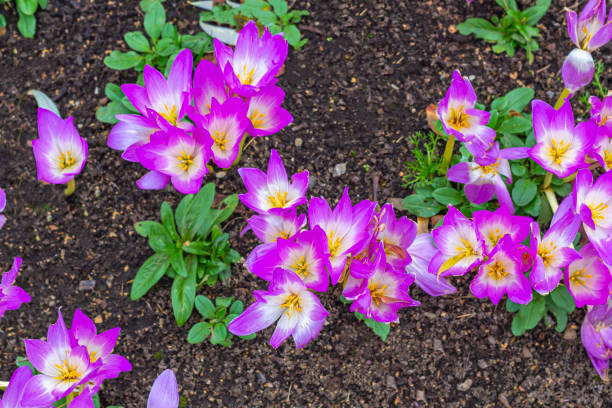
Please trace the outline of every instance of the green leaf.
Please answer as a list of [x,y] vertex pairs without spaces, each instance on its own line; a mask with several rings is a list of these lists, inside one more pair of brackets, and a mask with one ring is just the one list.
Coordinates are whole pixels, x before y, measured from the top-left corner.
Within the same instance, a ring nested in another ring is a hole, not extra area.
[[99,107],[96,111],[96,119],[99,121],[104,123],[115,124],[118,122],[115,115],[121,114],[125,114],[132,113],[119,101],[111,101],[105,106]]
[[228,334],[227,329],[225,325],[221,323],[218,323],[213,326],[213,330],[211,338],[211,344],[216,345],[214,344],[219,344],[224,341]]
[[534,182],[529,179],[519,179],[514,185],[512,191],[512,198],[516,205],[521,207],[527,205],[533,200],[537,193],[537,186]]
[[519,310],[518,315],[521,315],[521,319],[524,324],[525,329],[529,330],[533,329],[544,316],[546,309],[546,303],[544,297],[538,296],[533,299],[529,304],[524,306]]
[[140,5],[141,9],[145,12],[148,12],[151,7],[154,3],[158,3],[166,1],[164,0],[141,0]]
[[105,95],[112,101],[121,101],[124,97],[125,96],[119,85],[110,82],[105,85]]
[[187,339],[190,344],[197,344],[203,342],[211,333],[211,327],[210,323],[206,322],[199,322],[192,327],[188,334],[188,338]]
[[178,33],[176,28],[172,23],[166,22],[162,30],[161,37],[164,38],[168,39],[175,40],[176,37]]
[[549,310],[552,312],[555,318],[556,322],[556,327],[555,329],[559,332],[563,332],[567,326],[568,318],[568,312],[563,309],[557,305],[551,300],[547,302],[548,311]]
[[171,291],[172,306],[175,318],[178,325],[181,326],[188,320],[191,315],[194,306],[196,290],[195,275],[195,270],[190,270],[187,278],[177,276],[174,280]]
[[135,231],[140,235],[144,237],[148,237],[151,229],[154,224],[162,225],[155,221],[146,220],[144,221],[136,222],[134,225]]
[[511,133],[513,134],[525,132],[531,129],[533,125],[531,121],[523,117],[517,116],[513,116],[506,120],[502,122],[502,123],[498,130],[501,133]]
[[146,294],[164,275],[170,263],[168,254],[156,253],[145,261],[145,262],[139,269],[132,284],[130,296],[132,300],[137,300]]
[[34,89],[27,90],[27,94],[34,97],[36,101],[39,108],[42,108],[50,111],[61,117],[61,115],[57,106],[49,96],[42,92],[38,90]]
[[301,34],[299,30],[296,25],[291,24],[284,27],[283,31],[284,33],[284,37],[291,46],[295,48],[299,48],[298,44],[299,44],[301,38]]
[[172,239],[176,241],[179,237],[176,231],[173,212],[169,204],[165,200],[161,206],[161,219],[163,224],[169,233]]
[[573,191],[573,187],[571,183],[565,183],[558,186],[554,186],[554,184],[552,187],[555,193],[562,197],[566,197],[567,196]]
[[388,323],[384,323],[378,322],[373,319],[369,318],[365,318],[365,316],[359,312],[355,312],[356,317],[360,320],[363,320],[366,325],[371,328],[376,335],[380,337],[383,342],[387,339],[388,335],[390,332],[390,326]]
[[503,32],[498,28],[485,19],[479,18],[470,18],[457,26],[458,31],[463,35],[467,35],[474,34],[476,37],[481,38],[487,41],[494,42],[503,40]]
[[511,171],[513,175],[513,176],[520,177],[524,176],[527,172],[527,168],[526,167],[522,165],[517,163],[513,163],[512,165],[511,163]]
[[512,302],[509,298],[506,303],[506,307],[507,311],[511,313],[515,313],[519,311],[522,305]]
[[[185,240],[190,240],[201,229],[198,227],[207,222],[211,223],[210,211],[215,195],[215,185],[212,183],[207,183],[193,198],[185,209],[181,219],[178,218],[178,207],[177,210],[177,224],[181,237]],[[202,236],[207,236],[207,233],[202,233]]]
[[149,231],[148,236],[149,240],[149,244],[152,249],[157,252],[167,252],[176,248],[174,243],[165,227],[161,224],[157,222],[153,224],[149,224]]
[[155,2],[149,6],[146,12],[144,20],[144,26],[145,30],[149,37],[155,41],[159,39],[162,30],[166,22],[166,16],[165,11],[163,7],[160,2]]
[[16,4],[19,12],[25,14],[23,15],[33,16],[36,11],[38,7],[38,1],[36,0],[16,0]]
[[533,26],[539,22],[541,18],[545,15],[549,8],[552,0],[538,0],[535,6],[528,8],[523,11],[523,17],[527,19],[526,24]]
[[273,8],[274,9],[274,13],[280,17],[282,17],[286,15],[288,11],[288,5],[286,0],[268,0],[268,1]]
[[405,197],[402,203],[403,208],[408,211],[417,216],[425,218],[429,218],[437,214],[445,208],[437,202],[432,199],[426,198],[419,195],[414,194],[409,196]]
[[18,29],[23,36],[27,38],[33,38],[35,34],[36,28],[36,20],[35,16],[18,13],[19,17],[17,25]]
[[503,97],[499,97],[492,101],[491,106],[491,110],[506,111],[507,111],[506,107],[508,106],[508,102],[507,98]]
[[508,102],[506,109],[506,111],[513,110],[518,112],[522,112],[535,96],[535,91],[530,88],[517,88],[505,94],[505,98]]
[[529,215],[533,217],[537,217],[540,213],[542,204],[541,203],[541,196],[539,193],[530,203],[523,207],[523,211],[524,211]]
[[38,0],[39,5],[41,9],[46,9],[48,2],[48,0]]
[[230,311],[229,309],[230,314],[241,314],[244,309],[243,303],[239,300],[236,300],[231,306]]
[[178,249],[171,253],[170,257],[170,261],[173,268],[176,273],[185,279],[188,275],[186,263],[183,254],[183,252]]
[[233,298],[229,297],[217,297],[215,300],[215,302],[218,308],[219,307],[227,308],[231,305]]
[[143,57],[139,54],[133,51],[130,51],[123,53],[117,50],[113,50],[110,55],[109,55],[104,58],[104,62],[109,68],[117,70],[124,70],[129,69],[135,67],[139,63],[143,61]]
[[182,238],[186,240],[186,220],[187,212],[189,209],[195,195],[194,194],[190,194],[184,196],[177,207],[175,214],[175,218],[179,233]]
[[253,333],[248,335],[242,336],[237,336],[240,337],[242,339],[250,340],[255,338],[256,337],[256,333]]
[[129,32],[124,35],[125,41],[129,47],[136,51],[141,52],[152,52],[150,47],[149,42],[143,33],[139,31],[132,31],[134,32]]
[[216,310],[215,306],[209,298],[201,295],[198,295],[195,300],[195,306],[201,316],[205,319],[210,319],[214,317]]
[[163,38],[157,44],[155,50],[158,55],[166,57],[171,55],[179,50],[175,43],[173,39]]
[[511,328],[511,330],[514,336],[519,336],[523,334],[526,330],[524,322],[521,315],[520,314],[516,314],[513,318]]
[[440,203],[445,206],[449,204],[456,206],[460,205],[464,201],[463,196],[460,192],[450,187],[442,187],[433,191],[432,195],[434,199],[435,199]]
[[576,308],[574,300],[567,288],[563,285],[559,285],[551,294],[551,298],[554,303],[562,309],[568,313],[572,313]]

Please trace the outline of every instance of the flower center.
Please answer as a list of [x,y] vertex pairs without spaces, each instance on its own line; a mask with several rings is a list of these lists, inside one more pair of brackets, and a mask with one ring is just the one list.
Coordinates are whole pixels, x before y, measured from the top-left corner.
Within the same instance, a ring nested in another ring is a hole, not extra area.
[[608,207],[608,205],[607,205],[602,202],[596,206],[592,206],[588,205],[588,206],[591,211],[592,217],[594,224],[597,224],[597,221],[604,220],[605,216],[604,215]]
[[190,167],[193,163],[193,156],[190,154],[186,154],[182,149],[181,151],[181,155],[177,156],[177,160],[179,161],[178,166],[180,168],[184,171],[187,172]]
[[368,288],[370,292],[371,296],[372,302],[376,303],[377,306],[379,306],[381,301],[382,301],[386,293],[386,289],[387,285],[382,285],[381,287],[378,283],[374,282],[369,282],[368,284]]
[[508,274],[504,265],[499,259],[492,264],[489,265],[488,268],[489,269],[488,276],[496,280],[499,280],[507,276]]
[[498,170],[497,169],[499,165],[499,160],[491,165],[479,166],[481,171],[484,175],[489,175],[494,176],[498,174]]
[[570,147],[570,143],[566,144],[564,140],[562,140],[558,143],[554,138],[551,142],[552,146],[549,149],[549,154],[552,160],[558,165],[560,164],[566,153]]
[[456,247],[456,250],[459,252],[458,257],[461,259],[476,255],[475,251],[471,244],[465,239],[464,238],[460,238],[461,241],[463,245],[463,247]]
[[456,130],[460,131],[465,128],[469,128],[468,120],[469,116],[464,112],[464,108],[462,105],[458,110],[454,108],[451,108],[451,116],[449,121],[449,125]]
[[78,372],[78,368],[74,366],[66,360],[65,360],[62,365],[55,365],[58,371],[58,375],[54,378],[56,379],[65,382],[73,383],[80,379],[83,373]]
[[611,169],[612,167],[612,153],[609,151],[611,150],[605,150],[604,153],[604,162],[607,169]]
[[538,248],[538,252],[537,253],[541,258],[545,267],[549,267],[552,264],[554,257],[552,253],[557,247],[552,241],[547,246],[543,244],[540,244]]
[[308,268],[307,263],[305,259],[305,256],[301,256],[298,260],[296,260],[295,264],[290,266],[296,273],[298,275],[302,278],[305,278],[308,274]]
[[253,113],[250,117],[250,119],[252,123],[255,128],[258,128],[263,124],[264,120],[263,118],[266,116],[264,113],[259,113],[257,109],[255,109]]
[[67,150],[66,153],[60,153],[59,157],[58,155],[59,165],[62,170],[70,167],[74,165],[76,161],[69,150]]
[[493,246],[496,246],[499,241],[505,234],[504,234],[500,232],[500,228],[496,228],[495,230],[491,229],[489,237]]
[[334,232],[332,229],[329,234],[328,241],[328,245],[330,253],[330,257],[334,257],[339,249],[340,245],[341,245],[340,238],[336,237],[334,241]]
[[225,151],[226,147],[227,140],[225,131],[220,132],[218,131],[213,132],[215,133],[214,135],[210,134],[213,139],[215,143],[221,151]]
[[178,115],[176,106],[174,105],[170,108],[165,104],[164,103],[165,112],[161,112],[160,115],[170,123],[175,126],[177,123],[178,119]]
[[586,285],[586,280],[592,278],[592,275],[590,275],[586,273],[585,272],[586,267],[581,268],[583,269],[577,269],[571,272],[570,278],[570,282],[574,285],[579,286],[583,285],[582,286]]
[[243,70],[237,74],[237,76],[240,81],[243,85],[251,85],[253,81],[254,71],[256,69],[252,68],[247,74],[247,69],[246,65],[247,64],[243,65]]
[[287,204],[287,192],[277,192],[275,196],[273,195],[268,196],[268,200],[270,204],[273,208],[284,208]]
[[280,306],[281,309],[286,308],[287,308],[286,314],[290,317],[292,316],[290,315],[296,311],[301,312],[302,310],[299,299],[298,295],[294,294],[293,294],[286,298],[285,302]]

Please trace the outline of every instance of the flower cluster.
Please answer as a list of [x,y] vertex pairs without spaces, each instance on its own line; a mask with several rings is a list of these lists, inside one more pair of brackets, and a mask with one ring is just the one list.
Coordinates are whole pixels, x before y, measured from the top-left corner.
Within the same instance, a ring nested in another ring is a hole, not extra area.
[[597,372],[604,381],[609,381],[609,367],[612,356],[612,297],[607,303],[593,307],[587,313],[581,328],[581,336],[583,344]]
[[255,22],[250,21],[239,34],[235,50],[215,40],[214,46],[217,65],[207,60],[202,60],[193,72],[193,59],[190,49],[183,50],[176,56],[167,78],[148,64],[144,70],[144,87],[137,84],[125,84],[121,89],[139,113],[117,115],[118,122],[108,136],[108,147],[123,151],[123,159],[139,163],[150,171],[136,182],[141,189],[161,189],[170,181],[179,192],[186,194],[198,192],[209,169],[209,159],[222,168],[229,168],[239,157],[247,133],[254,137],[274,134],[292,122],[291,114],[281,107],[285,94],[276,84],[276,77],[287,56],[288,46],[281,34],[272,36],[266,27],[261,38]]
[[22,262],[22,258],[16,257],[14,260],[11,270],[8,272],[3,274],[0,281],[0,320],[6,311],[11,310],[16,310],[24,303],[30,302],[31,298],[23,289],[14,285],[18,272]]
[[[417,225],[405,217],[397,219],[391,205],[387,204],[376,212],[376,203],[366,200],[352,205],[347,188],[333,211],[326,199],[314,197],[307,203],[308,172],[296,173],[290,182],[278,153],[272,149],[267,174],[260,170],[243,168],[239,170],[248,191],[240,196],[243,204],[259,213],[248,220],[248,226],[263,243],[253,250],[246,261],[246,268],[257,276],[269,282],[268,291],[255,291],[255,302],[229,324],[228,329],[236,335],[247,335],[265,328],[279,320],[270,342],[275,348],[292,335],[297,347],[301,348],[318,335],[328,314],[314,292],[326,292],[330,284],[343,284],[343,297],[352,302],[351,309],[380,322],[398,322],[398,309],[419,304],[408,295],[409,287],[414,281],[427,292],[435,296],[454,292],[455,288],[428,272],[426,267],[435,251],[428,233],[417,236]],[[309,203],[307,209],[309,229],[304,229],[307,220],[304,214],[298,215],[296,206]]]

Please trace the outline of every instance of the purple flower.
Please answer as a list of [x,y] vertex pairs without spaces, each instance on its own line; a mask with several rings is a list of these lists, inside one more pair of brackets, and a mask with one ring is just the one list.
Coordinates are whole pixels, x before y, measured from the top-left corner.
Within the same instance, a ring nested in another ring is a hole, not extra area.
[[609,42],[612,37],[612,20],[610,17],[606,23],[606,0],[590,0],[578,16],[576,12],[568,10],[566,14],[569,37],[576,46],[583,50],[589,51],[593,51]]
[[[6,195],[5,191],[1,188],[0,189],[0,212],[4,211],[6,204]],[[2,214],[0,214],[0,228],[1,230],[6,221],[6,216]]]
[[517,256],[514,243],[510,235],[506,235],[499,242],[487,260],[481,264],[478,274],[471,283],[470,288],[473,294],[478,298],[484,298],[489,297],[493,304],[497,305],[506,292],[510,300],[519,304],[528,304],[532,299],[532,291],[529,282],[522,271],[522,262],[519,256]]
[[305,214],[297,215],[297,211],[294,207],[286,209],[274,208],[267,211],[269,212],[259,215],[254,215],[247,220],[248,226],[241,232],[241,236],[250,229],[260,240],[266,244],[275,243],[278,238],[290,239],[298,233],[304,226],[306,222],[306,218]]
[[238,171],[247,189],[247,193],[238,196],[244,205],[261,214],[263,214],[274,208],[292,208],[307,203],[305,195],[308,187],[308,170],[295,174],[291,177],[292,183],[289,183],[286,171],[282,161],[277,151],[271,148],[269,163],[268,162],[267,174],[258,169],[252,168],[240,168]]
[[593,144],[593,148],[589,151],[589,155],[597,159],[598,161],[606,171],[612,169],[612,96],[608,96],[601,101],[595,96],[591,96],[588,101],[591,105],[591,121],[595,123],[599,126],[596,138]]
[[604,382],[609,382],[608,376],[610,360],[612,357],[612,300],[609,299],[606,304],[595,306],[588,310],[581,328],[581,338],[586,351],[592,362],[595,369]]
[[562,66],[562,76],[565,88],[567,88],[571,94],[576,92],[591,82],[593,78],[595,70],[595,66],[593,58],[590,52],[576,48],[571,51],[566,58]]
[[416,223],[404,216],[397,220],[392,204],[385,204],[377,215],[378,221],[378,229],[375,237],[372,241],[370,250],[372,251],[382,242],[384,251],[386,255],[386,261],[397,273],[403,273],[407,265],[412,261],[408,249],[415,239],[417,232],[417,227]]
[[438,277],[434,274],[429,272],[428,267],[433,257],[437,251],[433,244],[431,233],[417,235],[408,249],[408,253],[412,261],[406,267],[406,273],[414,277],[414,283],[431,296],[440,296],[455,293],[457,289],[450,284],[444,277]]
[[555,289],[561,280],[562,274],[561,269],[580,257],[577,251],[571,247],[573,241],[578,231],[580,224],[578,219],[568,214],[552,224],[542,239],[537,221],[531,224],[531,238],[530,245],[534,262],[532,270],[530,274],[530,280],[533,287],[537,292],[543,295],[547,294]]
[[194,113],[204,116],[210,113],[212,105],[213,97],[219,104],[223,104],[229,98],[222,72],[219,67],[210,61],[202,59],[196,68],[194,75],[192,92],[195,111]]
[[214,44],[216,60],[224,75],[225,80],[232,92],[244,97],[250,97],[259,92],[261,88],[276,84],[275,77],[284,63],[288,52],[288,45],[281,34],[272,36],[266,27],[261,38],[258,29],[254,21],[249,21],[240,32],[236,43],[235,50],[215,39]]
[[409,297],[409,287],[414,280],[413,276],[403,273],[398,273],[387,267],[384,251],[380,243],[381,248],[376,252],[376,256],[373,262],[368,259],[360,260],[353,260],[343,293],[347,299],[354,299],[350,310],[359,312],[377,321],[386,323],[400,321],[397,312],[401,307],[416,306],[421,304]]
[[611,271],[601,260],[592,245],[588,244],[583,247],[579,253],[582,258],[575,260],[566,267],[564,277],[565,284],[575,301],[577,307],[581,307],[584,305],[591,305],[606,304],[609,294],[609,285],[612,281]]
[[136,182],[140,189],[162,189],[170,180],[176,190],[184,194],[198,193],[204,177],[208,172],[207,164],[210,156],[209,150],[210,144],[204,131],[200,129],[193,130],[193,136],[178,128],[169,128],[166,132],[160,131],[152,135],[150,142],[140,147],[138,151],[138,157],[141,164],[151,171]]
[[153,385],[150,392],[147,405],[147,408],[178,408],[179,404],[179,400],[178,385],[174,373],[171,369],[167,369],[158,376]]
[[85,139],[80,137],[71,117],[63,120],[54,113],[45,109],[38,108],[38,126],[39,138],[32,141],[33,150],[37,166],[38,178],[52,184],[63,184],[73,179],[75,175],[80,173],[87,159],[88,145]]
[[213,161],[221,168],[230,168],[238,156],[241,148],[241,142],[250,123],[246,115],[247,108],[244,102],[239,98],[233,97],[220,104],[216,99],[212,99],[211,104],[211,110],[208,115],[195,119],[197,127],[205,129],[208,133],[207,137],[211,146],[212,156]]
[[319,198],[312,198],[308,210],[308,217],[311,230],[318,226],[325,231],[328,244],[330,273],[332,285],[336,284],[340,279],[349,255],[354,256],[366,248],[371,236],[369,225],[374,209],[375,204],[367,200],[362,201],[353,207],[349,196],[347,187],[333,212],[326,200]]
[[476,156],[482,156],[494,140],[496,134],[494,130],[486,126],[489,121],[490,115],[488,112],[479,110],[474,108],[477,98],[476,94],[469,80],[461,75],[458,70],[455,70],[452,77],[452,83],[445,96],[438,104],[438,115],[446,132],[464,143],[470,152]]
[[267,291],[254,291],[256,301],[251,305],[240,315],[230,322],[228,328],[231,333],[240,336],[248,335],[264,329],[278,320],[276,328],[270,340],[270,344],[275,348],[279,347],[282,342],[292,335],[297,348],[300,349],[317,336],[322,328],[328,313],[323,307],[316,295],[309,291],[303,282],[294,272],[281,269],[277,269],[274,273],[273,279]]
[[292,122],[293,118],[289,112],[281,107],[285,94],[283,90],[276,86],[271,86],[263,89],[257,94],[248,99],[248,115],[250,122],[248,133],[253,136],[264,136],[276,133]]
[[[33,377],[26,385],[23,396],[22,403],[23,407],[33,407],[48,406],[54,402],[68,395],[77,387],[85,384],[95,377],[99,368],[104,364],[100,359],[92,363],[86,346],[74,346],[71,341],[71,337],[65,325],[61,312],[58,312],[59,316],[57,323],[50,326],[48,330],[47,341],[26,339],[25,343],[27,358],[34,367],[40,373]],[[74,408],[73,403],[68,406]]]
[[8,385],[0,401],[0,408],[22,408],[21,401],[26,383],[31,379],[33,375],[30,368],[27,366],[22,366],[15,370],[11,377]]
[[2,318],[5,312],[9,310],[16,310],[24,303],[30,302],[31,298],[24,290],[19,287],[13,285],[15,281],[22,262],[22,258],[15,257],[10,271],[2,275],[2,279],[0,281],[0,318]]
[[606,172],[612,169],[612,130],[601,131],[601,128],[598,133],[597,138],[593,144],[593,148],[589,154],[593,157],[599,162]]
[[433,240],[438,250],[432,259],[428,267],[429,272],[437,276],[463,275],[479,265],[484,259],[484,255],[485,245],[483,240],[477,233],[474,223],[468,219],[459,211],[451,205],[448,205],[448,212],[443,221],[443,225],[433,230],[432,234]]
[[588,101],[591,106],[591,120],[593,121],[601,127],[607,128],[608,130],[612,130],[612,96],[606,96],[602,101],[596,96],[590,96]]
[[473,219],[477,232],[484,242],[485,249],[485,253],[490,254],[504,236],[509,235],[514,243],[517,245],[523,242],[528,236],[530,232],[530,224],[532,220],[530,217],[516,216],[506,207],[501,207],[493,212],[485,210],[474,212]]
[[561,178],[567,177],[580,168],[589,166],[585,161],[585,157],[597,131],[596,125],[590,122],[584,122],[574,127],[574,119],[571,105],[567,100],[560,109],[556,110],[541,100],[534,100],[532,104],[534,133],[537,144],[529,150],[529,156],[546,170]]

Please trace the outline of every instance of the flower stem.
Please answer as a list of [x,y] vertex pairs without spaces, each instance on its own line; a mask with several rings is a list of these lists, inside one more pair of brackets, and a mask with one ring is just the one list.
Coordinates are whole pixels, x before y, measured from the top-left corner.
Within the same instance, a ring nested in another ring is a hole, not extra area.
[[547,188],[543,191],[550,206],[554,215],[555,211],[556,212],[559,206],[556,196],[553,190],[549,188]]
[[455,137],[453,135],[449,135],[447,141],[443,155],[441,167],[441,171],[444,175],[448,169],[451,162],[454,148],[455,141]]
[[549,172],[546,175],[544,180],[542,184],[542,188],[543,190],[547,189],[550,185],[552,181],[552,178],[553,174]]
[[554,106],[554,109],[557,110],[562,107],[564,103],[566,98],[569,96],[570,92],[567,88],[564,88],[562,92],[559,97]]
[[64,191],[64,195],[67,197],[71,196],[75,191],[75,182],[74,178],[72,179],[66,183],[66,187]]
[[429,218],[417,217],[417,234],[420,234],[429,232]]
[[9,382],[4,381],[0,381],[0,390],[4,390],[8,387],[9,383]]

